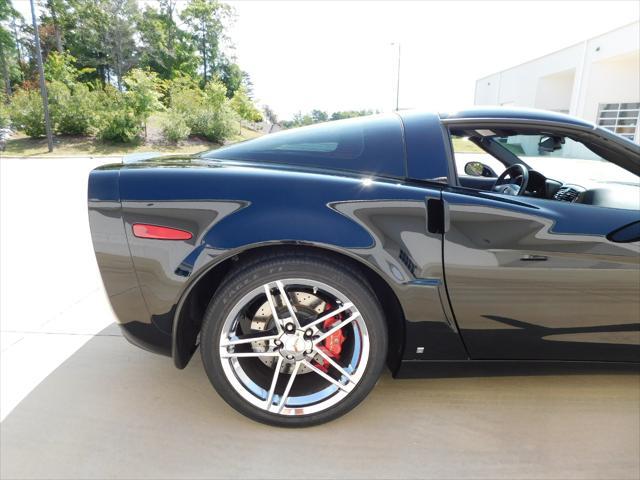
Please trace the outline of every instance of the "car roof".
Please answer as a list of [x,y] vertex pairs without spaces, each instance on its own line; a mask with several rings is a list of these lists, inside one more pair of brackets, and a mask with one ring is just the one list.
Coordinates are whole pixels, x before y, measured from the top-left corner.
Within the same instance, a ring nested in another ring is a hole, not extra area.
[[595,128],[594,124],[578,118],[560,113],[545,110],[522,108],[494,107],[477,107],[454,112],[439,114],[441,119],[502,119],[525,120],[541,121],[561,123],[590,128]]

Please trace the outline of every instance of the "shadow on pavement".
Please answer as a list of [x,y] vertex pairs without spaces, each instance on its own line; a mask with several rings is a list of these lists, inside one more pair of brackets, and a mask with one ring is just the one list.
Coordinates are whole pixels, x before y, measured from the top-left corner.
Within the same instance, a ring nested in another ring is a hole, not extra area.
[[197,354],[183,372],[175,369],[170,359],[150,354],[128,344],[123,338],[109,335],[116,328],[110,325],[55,370],[22,401],[1,425],[1,478],[100,478],[109,477],[132,478],[437,478],[559,478],[582,477],[637,478],[640,474],[640,377],[634,373],[482,377],[394,381],[387,372],[367,400],[349,415],[329,424],[303,430],[287,430],[260,425],[242,417],[224,403],[211,388]]

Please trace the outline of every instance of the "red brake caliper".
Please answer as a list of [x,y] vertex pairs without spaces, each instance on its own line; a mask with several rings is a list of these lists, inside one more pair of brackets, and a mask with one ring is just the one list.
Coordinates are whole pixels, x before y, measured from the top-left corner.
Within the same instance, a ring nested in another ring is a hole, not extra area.
[[[341,329],[340,329],[330,335],[324,340],[324,344],[318,347],[329,357],[338,360],[341,354],[342,345],[346,339]],[[326,331],[330,329],[333,325],[342,320],[342,313],[328,319],[323,322],[323,329]],[[319,362],[315,362],[317,367],[326,373],[328,372],[330,364],[326,359],[321,358]],[[327,303],[324,311],[328,311],[332,309],[331,305]]]

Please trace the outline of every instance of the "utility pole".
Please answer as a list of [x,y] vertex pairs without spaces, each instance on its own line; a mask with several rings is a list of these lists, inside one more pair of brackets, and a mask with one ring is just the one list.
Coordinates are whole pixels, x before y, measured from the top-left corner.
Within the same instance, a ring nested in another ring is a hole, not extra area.
[[399,110],[399,99],[400,85],[400,81],[401,49],[401,45],[402,44],[398,43],[398,55],[397,74],[396,95],[396,111]]
[[39,81],[43,106],[45,125],[49,153],[53,151],[53,139],[48,104],[48,97],[45,80],[40,41],[34,0],[30,0],[30,4],[32,16],[32,20],[34,31],[37,64],[39,73]]
[[400,82],[401,48],[401,44],[399,43],[394,42],[390,44],[393,45],[397,45],[398,49],[397,66],[396,92],[396,100],[395,111],[399,110],[399,98],[400,86]]

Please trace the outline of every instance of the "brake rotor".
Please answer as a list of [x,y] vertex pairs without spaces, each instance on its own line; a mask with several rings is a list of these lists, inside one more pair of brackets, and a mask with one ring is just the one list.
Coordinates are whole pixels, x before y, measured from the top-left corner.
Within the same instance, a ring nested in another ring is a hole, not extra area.
[[[301,320],[314,319],[326,310],[327,302],[318,296],[310,292],[288,292],[292,293],[291,304],[295,309],[298,316]],[[271,308],[267,301],[257,309],[255,314],[250,320],[249,328],[253,331],[263,331],[275,328]],[[251,342],[251,347],[254,352],[266,352],[269,348],[268,341],[259,341]],[[267,357],[258,357],[261,362],[270,368],[272,368],[277,359],[272,356]],[[293,369],[293,363],[282,362],[280,371],[287,374],[291,373]],[[306,365],[302,364],[298,370],[298,374],[303,374],[312,372]],[[288,316],[287,308],[277,309],[280,316]]]

